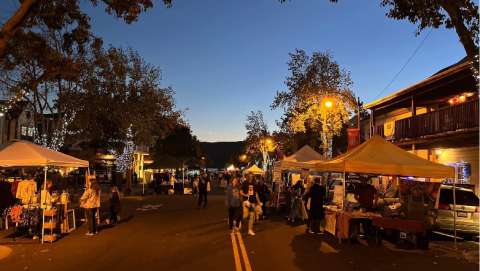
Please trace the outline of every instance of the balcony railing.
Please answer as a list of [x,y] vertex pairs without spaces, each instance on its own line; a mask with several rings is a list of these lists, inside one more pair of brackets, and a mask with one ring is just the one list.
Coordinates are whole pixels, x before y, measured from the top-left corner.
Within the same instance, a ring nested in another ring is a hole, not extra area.
[[395,124],[394,140],[397,141],[405,139],[411,139],[426,136],[474,128],[478,127],[479,117],[479,100],[473,100],[464,103],[436,111],[427,113],[404,119],[396,121]]

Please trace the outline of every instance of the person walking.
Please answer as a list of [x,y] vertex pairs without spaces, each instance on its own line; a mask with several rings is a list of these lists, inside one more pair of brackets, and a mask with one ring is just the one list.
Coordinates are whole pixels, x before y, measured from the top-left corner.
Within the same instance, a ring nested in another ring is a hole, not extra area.
[[314,182],[310,188],[306,193],[304,197],[306,202],[310,201],[310,208],[308,214],[308,220],[307,229],[309,233],[323,234],[323,231],[320,230],[320,224],[324,217],[324,209],[323,207],[325,195],[325,188],[320,185],[320,178],[315,178]]
[[195,176],[192,183],[193,191],[192,191],[195,198],[198,194],[199,178],[198,176]]
[[288,219],[291,223],[295,223],[295,221],[298,217],[303,222],[306,218],[304,215],[304,209],[302,197],[304,192],[303,182],[302,178],[296,182],[294,186],[292,186],[290,190],[291,196],[291,204],[290,213]]
[[260,201],[262,205],[261,207],[262,209],[262,217],[264,220],[267,216],[267,203],[270,199],[271,192],[268,186],[266,185],[264,180],[262,176],[259,180],[258,187],[258,193]]
[[235,177],[227,184],[226,191],[226,203],[228,210],[229,223],[229,227],[232,232],[235,232],[239,230],[241,221],[241,211],[242,213],[241,205],[242,203],[240,193],[240,187],[238,179]]
[[198,188],[199,195],[198,202],[198,208],[202,208],[201,207],[205,208],[207,205],[208,201],[207,196],[208,198],[209,186],[210,186],[207,174],[205,173],[204,172],[199,181]]
[[247,214],[248,224],[248,235],[254,236],[255,234],[253,227],[255,219],[255,211],[256,205],[260,203],[260,202],[256,186],[252,175],[249,174],[246,181],[243,183],[242,188],[241,194],[244,199],[243,205],[244,211],[244,219],[245,217],[245,213]]
[[109,198],[110,207],[109,205],[110,213],[110,224],[117,224],[118,222],[118,215],[121,209],[121,204],[120,200],[119,193],[117,186],[112,186],[110,200]]
[[86,210],[86,214],[88,226],[88,231],[86,235],[91,236],[97,234],[97,221],[96,217],[97,211],[100,206],[100,195],[101,193],[99,185],[95,182],[92,182],[88,188],[84,192],[80,199],[81,206]]

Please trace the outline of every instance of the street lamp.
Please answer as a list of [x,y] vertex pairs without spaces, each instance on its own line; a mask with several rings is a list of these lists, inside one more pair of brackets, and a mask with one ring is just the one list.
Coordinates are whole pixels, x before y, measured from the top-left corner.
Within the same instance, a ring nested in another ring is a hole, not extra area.
[[333,105],[332,101],[328,100],[326,100],[324,104],[326,108],[331,108]]
[[327,135],[326,127],[328,126],[327,123],[327,111],[332,109],[334,103],[333,99],[326,97],[321,101],[323,112],[323,125],[322,132],[323,150],[323,154],[326,159],[328,156],[328,151],[330,143],[330,139]]
[[243,155],[240,155],[239,159],[241,159],[239,160],[243,162],[246,161],[247,157],[247,155],[246,154],[242,154]]

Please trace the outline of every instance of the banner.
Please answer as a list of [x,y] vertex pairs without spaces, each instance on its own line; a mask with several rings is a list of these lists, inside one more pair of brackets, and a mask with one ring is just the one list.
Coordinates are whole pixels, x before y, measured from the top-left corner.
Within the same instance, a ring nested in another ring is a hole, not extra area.
[[349,128],[347,129],[348,139],[348,150],[350,150],[354,148],[360,144],[360,129],[356,128]]

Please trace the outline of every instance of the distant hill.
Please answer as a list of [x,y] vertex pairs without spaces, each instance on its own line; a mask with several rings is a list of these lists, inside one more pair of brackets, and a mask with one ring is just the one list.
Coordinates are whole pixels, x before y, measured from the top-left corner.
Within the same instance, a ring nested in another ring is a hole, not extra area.
[[237,142],[200,142],[200,145],[206,156],[207,162],[207,166],[211,168],[225,168],[227,163],[231,162],[232,158],[236,156],[241,154],[244,148],[244,141],[239,141]]

